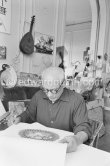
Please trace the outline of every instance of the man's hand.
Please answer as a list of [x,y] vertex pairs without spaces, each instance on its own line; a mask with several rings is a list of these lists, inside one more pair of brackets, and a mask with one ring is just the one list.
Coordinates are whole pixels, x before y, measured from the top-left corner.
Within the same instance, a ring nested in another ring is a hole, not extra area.
[[65,139],[60,140],[60,143],[67,143],[67,153],[68,153],[76,151],[77,147],[81,144],[80,140],[74,135],[72,136],[67,136],[63,138]]
[[13,120],[13,124],[17,124],[21,122],[21,117],[17,117]]

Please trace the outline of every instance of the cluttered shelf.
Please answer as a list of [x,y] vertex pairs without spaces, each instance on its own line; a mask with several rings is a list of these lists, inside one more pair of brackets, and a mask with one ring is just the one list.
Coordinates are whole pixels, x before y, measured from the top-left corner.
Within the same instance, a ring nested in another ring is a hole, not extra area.
[[[23,112],[26,108],[30,100],[35,93],[39,90],[40,90],[40,78],[38,75],[34,74],[21,72],[16,74],[12,67],[9,67],[2,72],[1,77],[1,90],[0,88],[1,94],[0,92],[1,96],[0,95],[1,102],[0,100],[3,110],[4,110],[4,114],[0,115],[0,130],[4,130],[6,128],[11,125],[13,116],[18,115]],[[6,65],[5,66],[6,68]]]
[[7,67],[5,63],[5,69],[1,74],[1,87],[2,95],[1,99],[6,111],[10,110],[9,109],[8,104],[9,101],[13,101],[24,100],[31,99],[34,94],[40,89],[40,76],[36,75],[36,74],[20,72],[21,73],[16,73],[13,68],[9,66]]

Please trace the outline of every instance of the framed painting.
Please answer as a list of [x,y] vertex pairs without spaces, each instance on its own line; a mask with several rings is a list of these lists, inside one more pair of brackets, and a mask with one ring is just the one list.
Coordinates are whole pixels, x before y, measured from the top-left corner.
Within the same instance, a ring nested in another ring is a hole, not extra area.
[[40,33],[36,32],[35,35],[35,45],[34,43],[35,47],[35,52],[47,54],[49,54],[53,55],[54,47],[54,37],[52,36],[47,35]]
[[11,23],[11,0],[0,0],[0,32],[6,33],[10,33]]
[[0,59],[6,59],[7,49],[7,47],[5,46],[0,46]]

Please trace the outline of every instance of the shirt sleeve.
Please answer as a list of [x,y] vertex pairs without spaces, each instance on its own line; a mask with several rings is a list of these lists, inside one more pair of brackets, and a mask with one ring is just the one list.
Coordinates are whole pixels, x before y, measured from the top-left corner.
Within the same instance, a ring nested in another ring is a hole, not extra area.
[[30,123],[31,123],[35,122],[37,118],[36,119],[37,115],[37,99],[36,95],[34,95],[30,102],[29,106],[27,107],[26,111],[25,111],[20,115],[21,119],[21,122]]
[[79,103],[77,107],[74,112],[73,117],[74,129],[73,130],[75,134],[76,134],[81,131],[83,131],[88,134],[88,137],[91,138],[91,126],[88,119],[88,114],[86,104],[83,98],[82,97],[80,102],[77,103]]

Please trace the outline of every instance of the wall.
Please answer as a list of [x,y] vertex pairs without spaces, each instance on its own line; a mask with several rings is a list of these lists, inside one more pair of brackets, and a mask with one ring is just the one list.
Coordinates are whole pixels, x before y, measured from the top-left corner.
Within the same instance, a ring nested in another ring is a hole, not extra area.
[[3,63],[7,63],[11,64],[13,59],[17,54],[18,56],[18,50],[19,34],[19,27],[20,11],[20,0],[12,0],[11,10],[12,8],[11,15],[11,30],[10,34],[2,33],[0,31],[0,45],[2,45],[3,47],[3,45],[7,47],[7,55],[6,60],[0,60],[0,68],[1,70],[1,66]]
[[[11,21],[11,30],[10,34],[0,33],[0,45],[6,45],[7,49],[7,55],[6,60],[0,60],[0,68],[3,63],[7,63],[11,65],[13,65],[17,72],[18,71],[29,72],[33,73],[40,74],[43,69],[47,67],[53,63],[53,59],[55,59],[55,52],[57,36],[57,28],[58,28],[57,24],[58,18],[59,2],[60,0],[11,0],[12,3],[11,8],[12,6]],[[28,56],[21,53],[19,49],[19,43],[22,37],[25,33],[29,31],[32,14],[36,16],[36,18],[33,31],[33,36],[35,40],[35,33],[37,32],[48,35],[54,37],[54,54],[52,55],[43,54],[39,53],[32,53],[34,54]]]
[[[39,32],[43,34],[49,35],[54,37],[54,54],[52,55],[43,54],[39,53],[35,53],[31,56],[33,56],[31,59],[30,67],[29,71],[32,73],[35,73],[40,74],[42,70],[43,70],[53,64],[53,59],[55,55],[56,40],[57,36],[56,35],[57,28],[56,24],[57,26],[58,12],[59,0],[52,0],[54,1],[49,0],[43,1],[45,0],[38,0],[40,1],[36,1],[35,6],[36,4],[36,9],[35,13],[36,17],[35,31],[33,32]],[[25,62],[27,61],[24,61],[24,66],[26,66]]]

